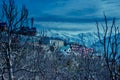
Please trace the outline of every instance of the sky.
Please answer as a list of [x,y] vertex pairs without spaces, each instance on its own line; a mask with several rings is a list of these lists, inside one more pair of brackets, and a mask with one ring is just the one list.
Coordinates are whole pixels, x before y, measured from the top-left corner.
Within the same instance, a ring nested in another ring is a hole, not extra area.
[[35,22],[35,26],[39,29],[43,29],[54,30],[59,32],[61,31],[73,33],[78,32],[78,33],[83,32],[95,32],[96,30],[96,26],[95,21],[98,20],[99,22],[104,24],[104,14],[103,16],[104,12],[107,17],[110,25],[113,17],[117,18],[117,23],[119,26],[120,22],[119,20],[120,16],[120,1],[118,0],[15,0],[16,4],[17,4],[18,8],[23,4],[28,8],[30,16],[33,17],[34,17]]

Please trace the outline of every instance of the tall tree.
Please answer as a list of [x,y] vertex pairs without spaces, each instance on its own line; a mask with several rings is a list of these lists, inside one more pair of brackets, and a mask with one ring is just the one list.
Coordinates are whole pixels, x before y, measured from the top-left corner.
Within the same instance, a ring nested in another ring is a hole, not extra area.
[[[100,27],[98,22],[96,22],[98,35],[99,40],[103,47],[103,51],[104,49],[103,53],[106,63],[107,67],[109,71],[110,79],[113,80],[117,80],[118,78],[118,72],[117,70],[120,59],[120,55],[119,51],[120,43],[119,38],[120,40],[119,28],[117,25],[116,27],[115,18],[113,18],[112,23],[111,27],[110,25],[109,27],[108,22],[106,15],[104,13],[104,17],[105,25],[102,24],[102,28]],[[101,33],[103,33],[103,37],[100,36],[100,30],[101,28],[103,32]],[[113,35],[114,33],[114,37]]]
[[[2,68],[2,79],[4,80],[4,76],[6,75],[6,78],[7,76],[9,80],[14,80],[14,55],[19,55],[15,53],[18,51],[20,50],[18,48],[15,52],[13,49],[13,45],[14,47],[13,43],[15,43],[19,45],[18,42],[14,42],[17,40],[19,40],[19,35],[17,34],[17,30],[19,30],[21,26],[25,25],[27,20],[28,20],[28,11],[25,6],[22,6],[22,8],[20,12],[18,10],[16,7],[15,2],[14,0],[3,0],[2,3],[2,21],[5,22],[6,22],[7,30],[6,30],[3,32],[1,32],[2,36],[2,37],[0,38],[4,40],[3,41],[1,41],[2,48],[1,51],[1,55],[3,56],[1,56],[3,61]],[[5,74],[6,72],[8,74]],[[6,39],[5,41],[4,38]]]

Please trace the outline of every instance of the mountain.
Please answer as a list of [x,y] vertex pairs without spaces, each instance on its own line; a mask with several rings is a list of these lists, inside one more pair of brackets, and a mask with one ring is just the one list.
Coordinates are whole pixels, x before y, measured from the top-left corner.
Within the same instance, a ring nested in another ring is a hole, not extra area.
[[[98,51],[103,52],[103,46],[100,42],[99,40],[92,45],[91,46]],[[112,33],[111,40],[111,41],[114,41],[116,35],[118,38],[117,44],[118,43],[120,43],[120,33],[115,35],[113,34]],[[106,47],[107,47],[109,39],[109,35],[106,39]],[[111,52],[111,46],[107,49],[109,49],[109,52]],[[120,53],[120,46],[119,44],[118,47],[119,50],[118,50]],[[101,41],[103,42],[105,40],[102,39]],[[114,43],[115,42],[113,42],[113,43]]]
[[[62,39],[68,42],[75,42],[89,47],[94,43],[95,43],[99,40],[97,36],[97,33],[92,33],[94,32],[89,33],[91,32],[87,33],[83,33],[73,34],[75,32],[71,33],[63,32],[58,32],[53,30],[49,30],[48,32],[47,30],[45,34],[49,37],[61,38]],[[102,35],[102,34],[101,33],[101,35]]]

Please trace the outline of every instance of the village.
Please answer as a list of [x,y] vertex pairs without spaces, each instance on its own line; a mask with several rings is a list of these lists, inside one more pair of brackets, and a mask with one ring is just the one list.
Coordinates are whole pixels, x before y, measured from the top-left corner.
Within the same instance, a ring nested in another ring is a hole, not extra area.
[[[64,80],[72,78],[80,79],[78,78],[85,79],[87,78],[90,79],[92,78],[97,79],[97,71],[101,71],[100,76],[102,72],[103,73],[107,72],[109,71],[105,69],[106,67],[106,63],[103,55],[102,55],[97,51],[94,48],[85,46],[86,45],[82,45],[76,42],[67,42],[66,40],[56,37],[49,37],[46,35],[41,36],[37,36],[37,30],[35,27],[31,26],[32,27],[26,26],[28,27],[22,26],[16,29],[10,29],[10,27],[8,27],[7,23],[3,22],[0,22],[0,30],[1,34],[0,45],[0,51],[3,53],[5,53],[4,49],[10,48],[12,54],[11,55],[12,60],[14,60],[15,55],[19,55],[18,54],[22,49],[21,57],[22,55],[21,60],[24,55],[25,55],[26,55],[24,59],[23,57],[23,60],[27,60],[26,62],[28,63],[24,64],[23,65],[24,61],[20,64],[24,66],[26,65],[30,65],[32,69],[32,67],[37,67],[37,66],[41,68],[42,66],[50,63],[52,64],[57,61],[60,63],[56,63],[58,67],[58,70],[54,72],[54,68],[53,65],[47,65],[47,67],[44,67],[44,71],[45,69],[46,71],[48,66],[50,71],[48,74],[48,71],[44,73],[46,79],[50,79],[54,77],[50,76],[46,76],[48,75],[52,75],[57,72],[58,73],[59,71],[61,77],[58,76],[59,79]],[[81,71],[77,74],[81,74],[80,76],[72,77],[72,75],[69,75],[73,72],[76,73],[77,69]],[[40,77],[37,75],[35,76],[30,77],[34,79],[37,77],[40,79],[36,79],[36,80],[40,80],[42,76]],[[68,71],[69,73],[66,74],[63,69],[69,70]],[[87,70],[92,70],[91,73],[87,73]],[[29,58],[30,59],[34,60],[32,61],[30,61],[32,63],[29,63]],[[41,61],[46,61],[46,59],[48,63],[45,63]],[[105,78],[106,79],[110,78],[106,75]],[[65,78],[62,76],[68,76],[68,75],[70,76]],[[33,57],[33,56],[37,55],[36,54],[40,56]],[[34,63],[36,63],[36,65],[31,65]],[[35,71],[38,68],[34,68]],[[6,73],[2,73],[3,76]],[[53,73],[51,73],[51,69],[53,72]],[[18,77],[16,75],[16,78],[20,78]],[[91,75],[92,76],[87,76],[87,75]],[[71,68],[72,70],[68,69]],[[98,67],[99,69],[99,70],[97,69]],[[18,75],[20,75],[19,72]],[[28,77],[27,77],[28,79],[30,78]],[[10,44],[9,46],[7,45]],[[39,63],[37,62],[40,61]],[[61,66],[62,68],[59,67]],[[80,73],[82,72],[83,74]],[[23,52],[24,54],[23,56]],[[55,64],[54,66],[56,66]],[[41,58],[42,57],[44,58]],[[94,66],[95,65],[97,66]]]
[[[112,2],[105,0],[100,0],[95,2],[95,0],[91,1],[83,0],[41,0],[37,1],[27,0],[2,0],[0,3],[1,8],[0,9],[0,80],[120,80],[120,34],[119,30],[118,23],[115,22],[119,19],[119,11],[115,11],[117,10],[116,6],[112,9],[113,5],[105,6],[107,5],[116,3],[115,6],[119,2]],[[116,18],[113,14],[117,14]]]
[[[35,47],[40,46],[47,50],[47,49],[51,49],[49,50],[53,52],[56,50],[59,50],[60,51],[66,55],[69,55],[69,53],[74,52],[77,56],[77,52],[79,53],[83,53],[84,56],[86,56],[90,53],[93,53],[94,49],[92,48],[87,48],[87,46],[81,45],[79,43],[75,42],[65,42],[65,40],[58,38],[43,36],[36,36],[37,32],[36,28],[34,27],[31,28],[31,29],[28,27],[20,27],[20,29],[12,31],[11,30],[11,34],[19,34],[20,35],[25,36],[29,36],[29,38],[34,38],[30,40],[31,41],[27,43],[30,45],[35,46]],[[5,23],[0,22],[0,31],[4,32],[5,31],[8,29],[7,24]],[[16,44],[14,43],[18,44],[17,41],[21,41],[16,37],[14,37],[14,35],[13,36],[13,44]],[[21,44],[24,43],[24,40],[23,40]],[[2,41],[6,41],[5,39]]]

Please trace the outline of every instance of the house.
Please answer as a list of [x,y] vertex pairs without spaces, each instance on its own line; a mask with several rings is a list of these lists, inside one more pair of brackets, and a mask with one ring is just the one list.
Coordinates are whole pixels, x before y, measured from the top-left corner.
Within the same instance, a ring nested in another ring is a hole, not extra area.
[[63,46],[64,46],[64,41],[62,39],[49,37],[41,37],[40,41],[39,39],[39,44],[44,45],[42,44],[46,45],[55,46],[53,47],[59,48]]
[[93,48],[81,47],[78,49],[78,52],[84,55],[85,56],[89,55],[89,53],[93,53],[94,49]]
[[60,49],[61,52],[66,52],[67,53],[71,52],[70,45],[67,45],[62,47]]
[[54,45],[55,47],[59,48],[64,46],[64,41],[62,39],[56,38],[51,38],[50,41],[50,45]]
[[71,50],[74,51],[78,51],[78,50],[81,45],[77,44],[79,43],[71,42],[70,45]]

